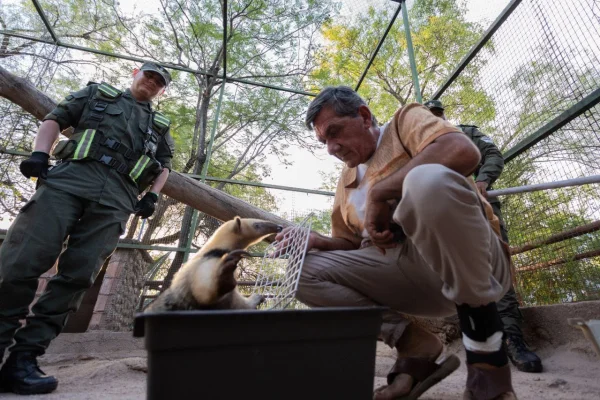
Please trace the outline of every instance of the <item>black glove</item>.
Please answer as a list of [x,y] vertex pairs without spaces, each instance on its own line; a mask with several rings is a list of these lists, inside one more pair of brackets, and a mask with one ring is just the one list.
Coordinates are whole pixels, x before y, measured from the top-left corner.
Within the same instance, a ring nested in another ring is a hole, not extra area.
[[38,151],[34,151],[31,156],[31,157],[21,162],[19,167],[21,172],[26,178],[35,177],[46,179],[47,177],[49,154],[42,152]]
[[147,192],[143,197],[136,205],[134,211],[136,211],[136,216],[140,216],[143,219],[150,217],[154,213],[155,209],[155,205],[158,200],[158,194],[151,192]]

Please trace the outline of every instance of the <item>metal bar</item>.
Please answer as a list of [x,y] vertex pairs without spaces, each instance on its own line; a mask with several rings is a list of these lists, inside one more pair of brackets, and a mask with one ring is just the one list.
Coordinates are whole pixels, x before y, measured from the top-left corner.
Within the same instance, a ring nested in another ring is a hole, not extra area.
[[[416,99],[418,103],[422,103],[422,97],[420,89],[419,81],[414,52],[410,30],[409,22],[408,17],[407,6],[402,7],[403,18],[408,52],[412,75],[415,92]],[[404,1],[402,2],[405,4],[407,3]]]
[[487,192],[489,197],[494,197],[522,193],[559,188],[577,186],[596,183],[600,183],[600,175],[592,175],[592,176],[563,180],[539,184],[520,186],[510,188],[493,190]]
[[[167,251],[184,252],[187,248],[181,247],[165,246],[149,245],[129,243],[118,243],[117,248],[135,249],[146,250]],[[197,252],[197,249],[192,249],[191,252]]]
[[208,146],[206,160],[203,166],[201,174],[201,178],[202,182],[206,182],[206,177],[210,163],[210,159],[212,155],[212,150],[214,139],[216,132],[223,98],[226,82],[222,81],[221,85],[219,98],[211,132],[211,134]]
[[[333,192],[326,191],[307,189],[277,185],[269,184],[258,182],[246,181],[234,180],[211,177],[206,176],[206,181],[220,182],[250,186],[262,187],[266,188],[298,192],[302,193],[315,194],[330,196],[334,196],[336,194]],[[203,177],[201,175],[193,174],[182,174],[185,176],[189,177],[193,179],[200,179]]]
[[[301,193],[314,194],[329,196],[335,196],[334,192],[293,187],[269,184],[258,182],[235,180],[219,178],[208,176],[206,176],[206,181],[218,182],[222,182],[226,183],[268,188],[287,191],[292,191]],[[31,156],[30,152],[19,151],[0,147],[0,154],[2,153],[21,156]],[[202,179],[202,175],[194,174],[189,174],[183,173],[184,176],[194,179]]]
[[60,42],[57,36],[49,22],[43,10],[43,9],[37,0],[32,0],[32,1],[46,28],[52,37],[54,41],[54,45],[55,44],[61,43]]
[[527,150],[542,140],[546,138],[579,116],[599,103],[600,103],[600,87],[552,120],[510,149],[503,155],[505,162],[508,162]]
[[[218,124],[224,91],[227,82],[224,79],[221,83],[220,93],[218,102],[211,131],[211,135],[207,152],[207,156],[201,174],[203,184],[206,180],[206,176],[210,163],[214,138]],[[186,246],[186,250],[183,255],[183,262],[186,263],[189,257],[189,253],[198,224],[199,220],[199,212],[195,208],[192,212],[192,219]],[[224,63],[223,74],[226,75],[225,65],[226,49],[226,37],[224,33],[223,42],[223,51]],[[226,28],[226,0],[224,1],[224,32]]]
[[189,232],[185,249],[183,253],[183,263],[187,262],[190,254],[193,242],[194,235],[198,225],[198,219],[199,213],[197,209],[192,209],[192,215],[191,226]]
[[228,82],[234,82],[246,84],[255,86],[260,87],[268,88],[280,91],[283,91],[296,94],[314,97],[318,94],[297,90],[268,84],[260,83],[243,79],[227,77],[226,80]]
[[[119,242],[117,245],[117,248],[134,249],[146,250],[165,251],[171,251],[182,252],[186,250],[186,248],[180,247],[165,246],[149,245],[129,243],[123,243]],[[0,240],[4,240],[6,237],[6,233],[0,233]],[[192,249],[191,252],[197,252],[199,249]]]
[[227,22],[227,11],[228,7],[227,0],[223,0],[223,75],[226,79],[227,75]]
[[87,47],[79,46],[61,42],[55,43],[52,41],[46,39],[29,36],[5,30],[0,30],[0,34],[17,37],[33,41],[45,43],[96,54],[143,63],[148,61],[157,62],[166,67],[171,69],[194,74],[198,74],[206,76],[215,77],[222,79],[228,82],[235,82],[254,86],[267,88],[296,94],[314,97],[317,94],[288,88],[241,79],[212,74],[202,70],[194,70],[190,68],[180,66],[160,61],[146,60],[141,58],[103,51]]
[[487,43],[495,33],[521,2],[521,0],[512,0],[505,8],[482,36],[478,43],[474,45],[467,55],[462,59],[454,71],[449,76],[446,81],[434,94],[430,99],[438,99],[448,88],[472,60]]
[[400,3],[393,16],[386,30],[380,40],[366,67],[355,88],[355,91],[358,91],[372,64],[380,49],[393,25],[396,20],[399,13],[402,7],[402,3]]

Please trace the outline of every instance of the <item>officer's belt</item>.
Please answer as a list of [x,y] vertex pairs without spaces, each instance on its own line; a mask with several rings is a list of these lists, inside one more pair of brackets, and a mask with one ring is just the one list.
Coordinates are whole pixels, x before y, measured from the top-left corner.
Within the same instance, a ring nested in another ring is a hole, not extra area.
[[[77,146],[73,155],[70,159],[74,160],[89,159],[93,159],[113,168],[122,174],[127,175],[136,183],[152,159],[143,153],[141,156],[118,141],[114,139],[108,138],[98,130],[90,129],[86,129],[78,142]],[[134,165],[130,166],[103,152],[102,148],[103,146],[119,153]],[[94,142],[101,146],[93,146]]]

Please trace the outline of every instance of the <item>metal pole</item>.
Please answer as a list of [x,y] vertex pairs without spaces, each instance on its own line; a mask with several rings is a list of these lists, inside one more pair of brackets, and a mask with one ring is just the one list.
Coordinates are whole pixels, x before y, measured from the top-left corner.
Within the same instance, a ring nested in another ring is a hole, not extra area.
[[53,39],[54,43],[57,44],[59,43],[59,40],[48,20],[43,10],[43,9],[37,0],[32,0],[33,4],[41,18],[48,31]]
[[495,33],[521,2],[521,0],[512,0],[506,7],[483,35],[479,41],[460,62],[454,71],[450,75],[445,82],[435,93],[430,99],[437,99],[441,96],[460,74],[470,62],[487,43]]
[[598,88],[581,100],[543,126],[535,132],[520,142],[503,154],[504,162],[509,162],[520,154],[524,152],[542,140],[548,137],[555,132],[560,129],[571,121],[596,105],[600,103],[600,88]]
[[415,90],[415,95],[417,103],[422,103],[422,98],[416,64],[413,46],[411,36],[407,9],[406,5],[406,1],[401,2],[405,5],[403,7],[401,3],[403,17],[407,46],[413,81],[413,85]]
[[206,162],[205,163],[201,175],[201,180],[203,183],[206,181],[206,177],[208,170],[212,153],[212,148],[219,118],[220,111],[224,92],[225,82],[223,81],[220,89],[220,93],[214,120],[207,152]]
[[[205,179],[207,181],[241,185],[259,187],[288,191],[292,191],[301,193],[322,195],[327,196],[335,196],[334,192],[319,190],[309,189],[287,186],[277,185],[260,182],[249,181],[218,178],[210,176],[206,176]],[[27,152],[9,149],[0,146],[0,154],[5,154],[29,157],[32,152]],[[195,174],[181,173],[181,175],[194,179],[203,179],[202,175]],[[50,160],[55,160],[52,156]]]
[[358,91],[375,58],[379,51],[389,32],[391,28],[396,20],[399,13],[403,5],[400,3],[393,16],[386,30],[380,40],[366,67],[355,88],[355,91]]
[[[224,0],[223,5],[223,36],[222,40],[223,52],[223,79],[220,90],[219,98],[211,132],[211,135],[207,151],[207,155],[201,175],[201,181],[205,183],[212,153],[212,148],[216,131],[218,124],[226,80],[226,64],[227,42],[227,0]],[[183,262],[188,260],[193,238],[198,225],[199,215],[198,210],[194,209],[192,216],[191,227],[184,255]]]
[[575,186],[579,186],[587,184],[600,183],[600,175],[594,175],[592,176],[584,177],[539,184],[520,186],[509,188],[487,191],[489,198],[494,197],[529,192],[552,189]]
[[315,97],[317,94],[299,90],[242,79],[220,76],[201,70],[196,70],[189,68],[176,65],[158,60],[159,61],[148,60],[131,56],[99,50],[88,47],[79,46],[61,42],[56,43],[50,40],[17,33],[7,30],[0,30],[0,34],[29,40],[42,43],[53,44],[62,47],[121,59],[143,63],[148,61],[157,62],[167,68],[190,73],[220,78],[229,82],[234,82],[272,89],[306,96]]

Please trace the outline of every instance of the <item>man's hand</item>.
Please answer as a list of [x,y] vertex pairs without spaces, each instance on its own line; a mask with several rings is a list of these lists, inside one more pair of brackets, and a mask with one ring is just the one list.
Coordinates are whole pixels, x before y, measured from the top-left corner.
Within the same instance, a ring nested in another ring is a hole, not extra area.
[[[288,236],[289,236],[290,231],[297,227],[293,226],[288,226],[276,235],[274,240],[278,242],[277,244],[276,251],[272,255],[272,257],[279,257],[284,254],[284,249],[290,245]],[[317,232],[311,231],[309,235],[306,251],[310,251],[311,249],[315,247],[316,242],[319,235]]]
[[34,177],[46,179],[47,177],[49,154],[39,151],[34,151],[31,156],[27,159],[21,162],[19,167],[22,174],[27,178]]
[[136,216],[140,216],[143,219],[150,217],[154,213],[155,209],[155,205],[158,200],[158,194],[151,192],[147,192],[143,197],[136,205],[134,211],[136,211]]
[[367,200],[366,208],[366,212],[364,224],[368,234],[373,244],[381,249],[391,248],[395,247],[394,236],[390,228],[390,223],[392,215],[392,209],[388,201],[373,200],[370,196]]
[[476,184],[478,190],[483,196],[487,198],[488,196],[487,190],[488,186],[488,183],[484,181],[477,181]]

